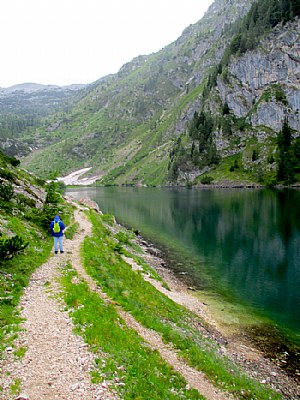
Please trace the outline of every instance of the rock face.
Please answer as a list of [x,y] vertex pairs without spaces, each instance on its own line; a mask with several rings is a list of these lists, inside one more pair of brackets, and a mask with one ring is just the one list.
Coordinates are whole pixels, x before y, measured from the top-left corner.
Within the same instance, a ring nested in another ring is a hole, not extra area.
[[[263,161],[263,168],[275,168],[275,163],[273,166],[267,165],[267,156],[275,152],[274,140],[281,129],[284,118],[287,117],[289,125],[294,131],[294,137],[298,137],[300,133],[300,28],[300,20],[298,19],[283,26],[278,26],[262,40],[257,48],[238,57],[234,57],[229,64],[226,76],[222,74],[218,76],[216,87],[210,97],[206,108],[213,114],[218,113],[221,118],[220,104],[228,104],[230,115],[236,118],[243,118],[251,128],[246,131],[233,131],[230,136],[221,127],[214,132],[214,138],[217,149],[223,157],[234,154],[242,153],[243,167],[249,169],[251,152],[245,152],[250,140],[260,146],[260,155],[257,164]],[[252,162],[252,168],[256,167]],[[236,144],[232,145],[235,139]]]
[[[276,163],[268,161],[275,158],[276,152],[276,138],[286,117],[289,125],[293,130],[293,136],[298,138],[300,131],[300,20],[297,18],[284,25],[279,24],[261,40],[257,47],[253,50],[231,57],[228,65],[222,65],[222,73],[217,73],[216,85],[212,87],[204,103],[200,96],[184,110],[176,124],[176,129],[179,134],[186,131],[187,124],[192,118],[193,113],[202,108],[211,115],[214,121],[213,141],[220,156],[225,157],[240,154],[241,166],[256,176],[276,170]],[[210,170],[198,168],[189,161],[179,166],[177,183],[193,182],[195,178]],[[187,154],[192,146],[191,139],[187,143],[185,150]],[[219,6],[217,14],[221,12],[221,2],[215,2],[214,7]],[[220,37],[219,48],[219,53],[222,54],[220,43],[224,43],[225,37]],[[235,124],[238,119],[242,125]]]
[[[249,112],[251,113],[250,120],[253,126],[266,126],[276,131],[280,130],[284,116],[288,117],[290,126],[300,132],[300,118],[298,112],[300,108],[300,43],[299,39],[300,33],[300,20],[283,26],[279,26],[263,40],[257,50],[248,52],[242,57],[234,59],[229,66],[229,71],[232,76],[231,80],[229,84],[219,81],[218,88],[223,102],[227,101],[229,107],[237,117],[245,117]],[[276,98],[275,90],[272,91],[272,84],[274,89],[280,90],[283,95],[279,102]],[[268,90],[270,95],[263,97]]]

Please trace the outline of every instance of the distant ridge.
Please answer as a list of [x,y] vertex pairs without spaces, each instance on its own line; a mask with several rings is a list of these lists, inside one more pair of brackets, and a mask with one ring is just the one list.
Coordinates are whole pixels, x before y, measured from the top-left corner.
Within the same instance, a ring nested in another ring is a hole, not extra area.
[[65,89],[74,90],[79,90],[87,86],[86,84],[73,84],[65,86],[53,85],[47,85],[29,82],[27,83],[17,84],[7,88],[0,88],[0,94],[5,95],[11,94],[15,92],[21,91],[26,93],[30,93],[43,91],[48,90],[62,90],[60,89],[67,90]]

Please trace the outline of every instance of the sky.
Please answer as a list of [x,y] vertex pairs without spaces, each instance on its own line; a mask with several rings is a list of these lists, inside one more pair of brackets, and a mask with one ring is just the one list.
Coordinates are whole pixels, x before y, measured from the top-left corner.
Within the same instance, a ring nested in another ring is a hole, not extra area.
[[43,84],[66,85],[78,83],[91,83],[100,78],[111,73],[116,73],[123,65],[139,55],[155,53],[178,38],[186,27],[200,20],[214,0],[0,0],[0,35],[1,39],[0,86],[5,88],[19,83],[32,82]]

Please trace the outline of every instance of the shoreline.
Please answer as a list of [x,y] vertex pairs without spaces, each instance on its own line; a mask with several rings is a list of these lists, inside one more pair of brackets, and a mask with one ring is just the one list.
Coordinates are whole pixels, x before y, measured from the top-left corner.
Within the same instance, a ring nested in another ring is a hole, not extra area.
[[[136,242],[144,251],[147,256],[142,256],[145,260],[169,286],[171,291],[175,291],[178,297],[182,296],[191,298],[200,303],[200,308],[195,309],[191,306],[191,311],[196,312],[204,321],[207,325],[204,334],[218,343],[225,353],[236,362],[242,365],[250,375],[257,378],[257,373],[262,377],[261,381],[264,383],[271,383],[276,386],[284,387],[287,390],[294,390],[297,394],[296,398],[300,398],[300,371],[296,368],[300,366],[299,354],[295,353],[294,357],[298,357],[296,365],[288,365],[293,363],[292,357],[287,357],[287,347],[285,343],[279,341],[280,335],[274,337],[274,331],[268,331],[268,325],[262,325],[261,330],[258,322],[253,324],[253,332],[249,333],[249,327],[241,323],[230,324],[222,323],[222,320],[226,312],[222,298],[216,301],[220,307],[220,314],[213,311],[213,306],[202,291],[194,288],[188,281],[188,276],[178,274],[169,267],[163,256],[162,251],[149,241],[138,235]],[[271,355],[267,345],[264,347],[266,340],[270,340],[270,347],[274,347]],[[260,338],[257,341],[253,340],[254,335]],[[285,351],[281,351],[284,346]],[[270,324],[269,328],[273,328]]]
[[[68,187],[109,187],[110,185],[97,185],[97,181],[103,177],[103,174],[99,174],[90,176],[89,172],[93,167],[87,167],[72,172],[64,176],[57,178],[57,181],[64,183]],[[234,181],[223,179],[225,180],[220,180],[215,183],[205,184],[197,183],[188,187],[190,189],[200,189],[204,188],[219,189],[267,189],[268,187],[259,183],[254,182]],[[271,188],[275,189],[282,189],[287,188],[300,189],[300,182],[297,182],[288,186],[278,184]],[[169,184],[156,186],[156,187],[167,188],[187,188],[187,182],[180,184]],[[127,187],[153,187],[146,184],[140,183],[134,184],[126,184],[113,185],[111,186]]]

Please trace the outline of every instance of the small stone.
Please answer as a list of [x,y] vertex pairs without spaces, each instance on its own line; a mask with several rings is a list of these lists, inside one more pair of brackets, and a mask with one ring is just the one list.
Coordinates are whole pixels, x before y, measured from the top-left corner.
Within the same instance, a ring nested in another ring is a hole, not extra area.
[[29,396],[25,394],[21,394],[15,399],[18,400],[29,400]]
[[76,383],[76,384],[71,385],[70,389],[71,387],[71,391],[74,391],[79,389],[80,387],[80,383]]

